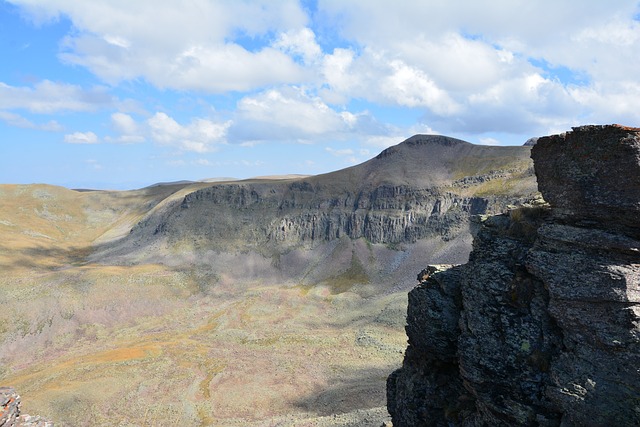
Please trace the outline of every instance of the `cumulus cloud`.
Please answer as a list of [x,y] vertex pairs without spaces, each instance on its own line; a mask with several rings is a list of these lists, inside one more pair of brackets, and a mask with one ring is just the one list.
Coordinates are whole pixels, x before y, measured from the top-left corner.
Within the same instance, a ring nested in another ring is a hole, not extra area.
[[111,115],[111,123],[112,127],[119,135],[116,137],[107,137],[104,139],[110,142],[129,143],[135,143],[144,142],[146,138],[142,135],[142,131],[132,116],[121,112],[116,112]]
[[[621,1],[614,7],[599,1],[559,2],[548,0],[527,3],[492,0],[471,3],[462,1],[432,2],[397,1],[392,6],[382,1],[356,0],[348,2],[325,0],[319,6],[328,19],[341,22],[340,35],[363,50],[339,49],[324,57],[324,74],[328,87],[322,94],[328,102],[343,102],[354,96],[372,101],[425,108],[425,118],[439,129],[483,132],[493,130],[511,132],[527,130],[545,132],[558,126],[579,122],[590,115],[600,122],[613,114],[591,114],[584,100],[589,98],[598,106],[608,98],[618,100],[624,92],[612,87],[631,86],[631,93],[640,68],[640,63],[634,60],[640,48],[640,24],[633,18],[637,12],[637,3],[629,0]],[[640,114],[627,111],[625,116],[636,122],[640,119]],[[543,61],[549,66],[541,68],[536,61]],[[622,102],[627,106],[634,101]]]
[[270,33],[305,27],[308,18],[296,0],[237,2],[216,2],[197,0],[178,6],[166,7],[153,0],[140,0],[133,2],[98,0],[90,2],[79,2],[71,0],[53,0],[45,3],[33,0],[12,0],[33,17],[55,17],[64,15],[70,19],[76,29],[64,39],[61,58],[69,63],[83,66],[110,84],[141,77],[159,87],[217,92],[232,90],[248,90],[265,85],[301,80],[302,71],[291,58],[277,49],[265,47],[255,50],[246,48],[232,41],[237,35],[258,39],[268,37]]
[[346,110],[339,110],[324,102],[322,98],[311,93],[302,88],[285,86],[261,92],[255,95],[242,98],[238,103],[232,125],[229,130],[229,141],[237,143],[249,144],[264,141],[290,141],[299,143],[351,139],[361,140],[373,135],[387,135],[390,127],[379,122],[368,111],[353,112]]
[[146,121],[150,134],[151,139],[161,144],[172,146],[184,151],[190,151],[202,153],[215,150],[222,144],[226,143],[226,138],[227,130],[231,124],[230,122],[216,123],[210,120],[201,118],[194,119],[188,125],[182,125],[165,113],[161,112],[157,112],[154,116]]
[[136,134],[138,131],[138,127],[134,119],[130,115],[118,112],[111,115],[112,124],[116,130],[123,134]]
[[95,133],[88,131],[90,132],[77,132],[70,134],[64,135],[64,142],[72,144],[94,144],[98,143],[98,138]]
[[22,109],[33,113],[48,114],[67,111],[94,111],[99,108],[112,104],[113,100],[105,88],[97,88],[86,90],[79,86],[65,83],[58,83],[47,80],[43,80],[32,87],[24,86],[20,87],[12,86],[0,81],[0,109],[7,110]]
[[[634,17],[638,11],[637,1],[621,0],[614,5],[599,0],[515,2],[506,0],[428,2],[368,0],[319,0],[312,15],[296,0],[268,0],[216,2],[197,0],[172,8],[151,0],[81,2],[70,0],[10,0],[38,23],[65,15],[74,27],[61,43],[60,59],[85,68],[115,87],[123,81],[147,82],[159,88],[210,93],[235,93],[240,99],[226,122],[197,118],[182,124],[163,112],[140,124],[123,112],[111,116],[112,126],[118,135],[108,140],[120,142],[138,142],[147,139],[184,150],[209,151],[227,141],[246,144],[275,140],[306,142],[348,138],[381,146],[408,136],[409,126],[401,129],[382,123],[368,111],[352,111],[353,100],[421,112],[415,115],[432,130],[449,133],[483,133],[494,132],[539,134],[567,127],[587,119],[600,122],[608,119],[633,123],[640,120],[637,102],[629,96],[638,92],[640,25]],[[115,102],[104,89],[84,90],[76,86],[44,81],[33,87],[13,87],[0,83],[0,110],[25,109],[32,112],[87,111]]]
[[343,117],[318,98],[305,93],[302,89],[285,87],[280,89],[272,89],[253,96],[247,96],[239,101],[237,109],[238,119],[243,125],[252,124],[255,130],[261,132],[255,136],[283,137],[288,135],[292,138],[308,137],[314,135],[319,135],[343,130],[348,123]]
[[323,53],[321,48],[316,41],[314,32],[308,28],[301,28],[303,29],[290,30],[280,34],[273,46],[293,55],[296,55],[301,57],[305,63],[312,64],[319,60]]

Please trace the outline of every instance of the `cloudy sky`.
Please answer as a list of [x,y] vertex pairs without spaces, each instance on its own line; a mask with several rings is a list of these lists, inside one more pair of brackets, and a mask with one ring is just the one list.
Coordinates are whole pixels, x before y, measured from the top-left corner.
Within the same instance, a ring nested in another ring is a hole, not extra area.
[[122,189],[142,187],[159,181],[282,174],[317,174],[357,164],[416,133],[440,133],[479,144],[520,145],[530,137],[565,131],[578,124],[605,123],[640,124],[640,1],[565,0],[309,0],[0,0],[0,183],[48,183],[67,186]]

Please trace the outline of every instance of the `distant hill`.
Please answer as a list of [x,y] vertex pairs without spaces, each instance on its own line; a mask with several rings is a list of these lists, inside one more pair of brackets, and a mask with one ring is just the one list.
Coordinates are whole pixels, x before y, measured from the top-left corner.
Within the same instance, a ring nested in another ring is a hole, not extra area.
[[24,412],[41,414],[58,425],[196,425],[257,427],[267,425],[328,427],[338,425],[379,426],[386,415],[385,377],[401,363],[406,341],[404,330],[408,289],[415,283],[415,273],[429,263],[466,262],[471,246],[470,215],[494,212],[534,197],[537,192],[528,147],[497,147],[477,146],[447,137],[417,135],[356,166],[317,176],[258,177],[245,180],[163,183],[132,191],[76,191],[48,185],[0,185],[0,386],[9,385],[21,394]]
[[[464,262],[470,249],[469,219],[471,215],[495,212],[535,196],[536,184],[530,157],[530,147],[503,147],[474,145],[461,140],[435,135],[416,135],[361,164],[334,172],[315,176],[274,179],[257,179],[201,184],[196,188],[186,187],[161,202],[133,227],[128,235],[101,248],[93,258],[126,263],[132,258],[158,262],[176,262],[186,254],[197,259],[205,259],[198,255],[208,251],[259,254],[270,267],[260,273],[269,276],[326,278],[344,273],[341,266],[313,272],[301,264],[291,251],[317,252],[320,257],[332,252],[332,242],[347,238],[341,250],[348,252],[360,244],[368,244],[372,255],[358,254],[358,262],[374,258],[387,259],[390,252],[401,248],[412,255],[414,246],[421,257],[444,263]],[[365,275],[370,280],[381,280],[382,265],[375,261]],[[218,259],[206,259],[216,266]]]

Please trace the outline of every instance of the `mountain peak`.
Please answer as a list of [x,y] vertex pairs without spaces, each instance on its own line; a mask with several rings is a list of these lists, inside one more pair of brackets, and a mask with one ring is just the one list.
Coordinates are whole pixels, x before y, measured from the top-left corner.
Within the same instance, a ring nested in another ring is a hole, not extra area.
[[378,159],[383,158],[400,151],[404,147],[432,146],[433,147],[450,147],[466,145],[472,145],[471,143],[458,139],[441,135],[421,134],[416,134],[396,145],[383,150],[376,158]]
[[413,145],[438,145],[451,146],[463,144],[469,144],[471,143],[462,140],[442,135],[424,134],[416,134],[405,140],[400,144]]

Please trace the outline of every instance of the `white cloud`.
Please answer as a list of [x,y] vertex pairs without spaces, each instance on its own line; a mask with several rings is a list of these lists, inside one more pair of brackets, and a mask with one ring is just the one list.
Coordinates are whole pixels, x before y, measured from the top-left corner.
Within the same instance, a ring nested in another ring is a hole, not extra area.
[[131,143],[138,143],[143,142],[147,139],[142,134],[140,127],[130,115],[120,112],[116,112],[111,115],[111,125],[114,130],[120,134],[116,137],[105,137],[105,141],[128,144]]
[[168,5],[151,0],[138,0],[134,2],[99,0],[88,2],[79,2],[72,0],[53,0],[45,3],[33,0],[13,0],[14,3],[22,5],[28,14],[35,17],[66,15],[76,28],[64,40],[61,58],[68,63],[84,66],[105,81],[112,84],[141,77],[159,87],[186,90],[202,90],[213,92],[232,90],[248,90],[266,85],[300,80],[303,75],[302,70],[290,57],[278,50],[264,46],[254,51],[233,42],[236,37],[245,35],[255,39],[268,38],[269,34],[304,28],[309,20],[298,2],[294,0],[271,1],[267,0],[218,2],[195,0],[189,3]]
[[129,114],[118,112],[111,115],[112,124],[116,130],[123,134],[136,134],[138,131],[138,127],[136,123],[133,118]]
[[107,106],[113,103],[113,99],[107,92],[105,88],[98,88],[86,90],[76,85],[61,83],[56,83],[48,80],[44,80],[31,87],[16,87],[0,82],[0,109],[6,110],[21,109],[40,114],[50,114],[65,111],[94,111],[101,107]]
[[272,89],[253,96],[247,96],[239,101],[237,109],[238,119],[244,126],[248,123],[252,123],[256,128],[267,136],[283,136],[290,135],[290,138],[309,137],[315,135],[320,135],[344,130],[347,125],[343,117],[318,98],[309,95],[299,88],[286,88]]
[[388,135],[391,129],[386,125],[379,122],[368,112],[338,111],[326,103],[319,97],[311,94],[302,88],[285,86],[242,98],[238,103],[232,126],[229,130],[229,140],[235,143],[254,144],[263,141],[287,141],[301,143],[307,143],[350,139],[361,140],[373,135]]
[[[150,0],[127,2],[123,0],[81,2],[70,0],[11,0],[38,23],[65,15],[74,26],[62,43],[61,58],[70,64],[83,66],[114,87],[124,80],[148,83],[160,88],[210,93],[235,92],[240,99],[236,110],[228,113],[233,122],[192,119],[180,124],[169,114],[159,113],[140,125],[124,112],[142,114],[140,110],[122,109],[112,116],[112,126],[118,135],[104,139],[116,142],[138,142],[146,139],[192,151],[210,151],[228,139],[246,145],[272,140],[303,142],[352,139],[378,147],[401,140],[412,127],[393,128],[366,111],[355,112],[351,101],[411,109],[417,119],[442,132],[540,134],[588,121],[612,120],[640,123],[640,110],[632,97],[638,93],[637,78],[640,73],[640,24],[633,17],[638,11],[637,1],[620,0],[613,3],[599,0],[515,2],[506,0],[428,2],[369,0],[319,0],[312,15],[296,0],[217,1],[195,0],[176,7]],[[33,87],[13,87],[0,83],[0,110],[25,109],[32,112],[93,111],[101,106],[119,104],[104,89],[86,90],[76,86],[44,81]],[[4,117],[4,121],[31,127],[28,122]]]
[[131,116],[127,114],[123,113],[113,113],[111,116],[111,123],[114,125],[112,126],[121,133],[128,134],[133,134],[138,132],[138,126]]
[[500,145],[500,141],[497,140],[497,139],[489,137],[485,137],[479,139],[480,144],[484,145],[488,145],[495,146]]
[[322,50],[316,41],[314,32],[308,28],[303,28],[298,30],[290,30],[280,34],[273,46],[282,50],[288,53],[302,57],[305,63],[312,64],[321,58],[322,54]]
[[381,86],[381,92],[385,98],[392,100],[399,105],[405,105],[411,107],[415,107],[419,106],[426,107],[438,114],[443,115],[450,115],[457,112],[459,108],[450,96],[443,90],[427,75],[423,71],[409,66],[400,61],[393,61],[389,64],[393,70],[392,74],[385,77],[382,82]]
[[[631,110],[634,101],[621,99],[624,92],[613,87],[631,86],[631,94],[640,70],[640,63],[635,59],[640,51],[640,24],[633,18],[638,11],[637,1],[625,0],[613,4],[599,1],[563,2],[548,0],[527,3],[497,0],[470,3],[465,1],[431,2],[400,1],[392,3],[373,0],[322,0],[318,5],[328,20],[342,23],[337,32],[362,50],[342,49],[325,56],[323,75],[329,88],[320,93],[327,102],[345,102],[354,97],[376,102],[425,108],[425,118],[443,130],[545,132],[558,126],[574,125],[591,116],[599,122],[603,120],[580,99],[590,98],[596,107],[610,98],[619,101],[615,110],[626,109],[625,117],[633,122],[640,122],[640,112]],[[532,63],[546,63],[549,67],[535,67]],[[598,108],[605,118],[613,115]],[[536,74],[542,80],[531,79]]]
[[4,111],[0,111],[0,119],[9,125],[21,128],[41,130],[55,132],[63,131],[63,127],[56,120],[51,120],[46,123],[40,123],[42,124],[35,123],[28,119],[20,115],[13,113]]
[[194,119],[187,125],[182,125],[165,113],[161,112],[157,112],[154,116],[146,121],[152,139],[160,144],[174,146],[184,151],[191,151],[203,153],[216,150],[219,145],[226,143],[227,130],[232,122],[216,123],[210,120],[200,118]]
[[88,131],[90,132],[77,132],[70,134],[64,135],[64,142],[72,144],[94,144],[98,143],[98,138],[95,133]]

